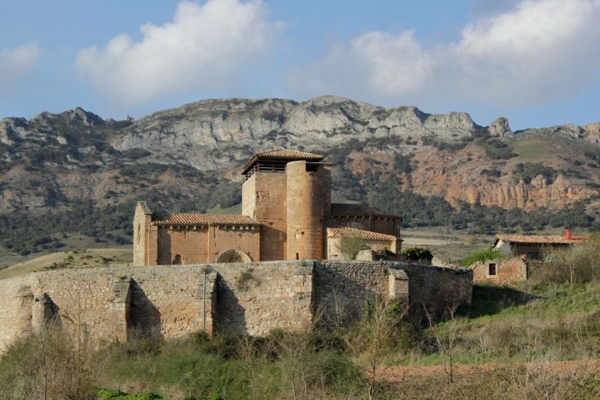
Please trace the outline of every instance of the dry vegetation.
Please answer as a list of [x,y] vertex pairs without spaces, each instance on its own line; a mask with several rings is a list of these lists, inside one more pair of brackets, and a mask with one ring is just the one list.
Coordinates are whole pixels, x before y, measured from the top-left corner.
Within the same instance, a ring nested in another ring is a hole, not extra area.
[[[265,339],[242,336],[219,336],[210,341],[201,332],[180,340],[140,339],[124,343],[113,342],[98,349],[85,348],[84,343],[57,328],[27,337],[10,347],[0,360],[0,398],[55,399],[133,398],[140,399],[162,398],[179,399],[441,399],[591,399],[600,397],[600,263],[597,258],[600,238],[593,239],[564,253],[553,254],[537,267],[530,281],[514,287],[476,285],[474,289],[473,305],[467,314],[449,315],[442,321],[432,321],[426,326],[415,326],[399,319],[405,311],[393,304],[382,304],[365,307],[362,322],[349,329],[339,325],[332,331],[317,330],[303,333],[272,332]],[[137,393],[128,397],[124,393]]]
[[49,254],[16,264],[0,270],[0,279],[4,279],[22,275],[32,272],[66,268],[82,268],[112,265],[126,265],[132,262],[132,258],[131,249],[88,249],[68,251]]

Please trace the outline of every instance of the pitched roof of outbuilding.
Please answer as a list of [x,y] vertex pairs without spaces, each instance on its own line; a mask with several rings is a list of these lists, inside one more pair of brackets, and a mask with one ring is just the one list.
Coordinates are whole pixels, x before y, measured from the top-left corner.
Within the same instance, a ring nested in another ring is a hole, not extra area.
[[515,243],[528,244],[571,244],[579,242],[589,238],[586,236],[573,236],[573,239],[568,239],[564,236],[556,235],[512,235],[497,235],[497,239],[507,242]]
[[376,208],[371,207],[367,205],[361,204],[354,204],[332,203],[331,206],[331,216],[336,217],[350,216],[352,217],[356,216],[361,217],[368,217],[372,216],[394,218],[400,218],[400,217],[389,214],[382,211]]
[[347,227],[338,227],[336,228],[327,228],[327,237],[330,238],[353,237],[358,237],[367,240],[398,240],[395,236],[386,234]]
[[250,217],[241,215],[215,214],[178,213],[164,213],[162,214],[153,214],[152,219],[152,223],[155,225],[261,225]]

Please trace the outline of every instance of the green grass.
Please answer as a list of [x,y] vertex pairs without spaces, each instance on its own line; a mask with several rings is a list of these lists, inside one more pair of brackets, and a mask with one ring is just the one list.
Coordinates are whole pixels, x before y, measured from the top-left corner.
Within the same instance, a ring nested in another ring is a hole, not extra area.
[[[478,285],[474,286],[473,306],[468,314],[440,324],[437,328],[440,336],[445,340],[455,339],[454,348],[456,359],[464,363],[549,361],[574,360],[600,357],[600,284],[596,283],[577,284],[573,287],[566,285],[543,285],[532,287],[526,284],[516,288],[506,287],[482,286]],[[422,362],[429,363],[427,356]]]

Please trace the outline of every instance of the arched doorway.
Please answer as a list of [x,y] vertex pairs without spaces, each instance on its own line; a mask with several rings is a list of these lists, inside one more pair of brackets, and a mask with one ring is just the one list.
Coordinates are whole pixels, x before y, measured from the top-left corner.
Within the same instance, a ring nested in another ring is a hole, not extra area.
[[217,263],[249,263],[253,261],[249,255],[239,250],[234,249],[230,249],[221,254],[217,260]]

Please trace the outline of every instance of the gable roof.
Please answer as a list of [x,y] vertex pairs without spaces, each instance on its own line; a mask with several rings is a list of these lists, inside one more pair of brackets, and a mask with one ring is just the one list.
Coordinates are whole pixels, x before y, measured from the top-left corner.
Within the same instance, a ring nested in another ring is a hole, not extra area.
[[400,217],[386,213],[376,208],[371,207],[367,205],[361,204],[354,204],[332,203],[331,206],[331,217],[370,217],[374,216],[379,217],[395,218],[402,219]]
[[347,227],[339,227],[335,228],[327,228],[327,238],[358,237],[367,240],[379,240],[388,241],[399,240],[395,236],[391,235]]
[[322,161],[324,157],[323,155],[314,154],[295,150],[280,149],[270,151],[257,153],[243,165],[242,170],[244,175],[257,161],[271,160],[296,161],[303,160],[317,162]]
[[164,213],[162,214],[153,214],[152,219],[152,224],[155,225],[233,225],[261,225],[248,216],[239,215],[217,214],[178,213]]
[[586,236],[574,236],[573,239],[567,239],[566,237],[558,235],[536,235],[538,236],[530,235],[532,236],[524,235],[496,235],[497,239],[506,242],[524,244],[550,244],[548,245],[554,244],[567,245],[579,242],[583,240],[587,240],[589,238]]

